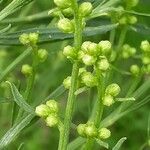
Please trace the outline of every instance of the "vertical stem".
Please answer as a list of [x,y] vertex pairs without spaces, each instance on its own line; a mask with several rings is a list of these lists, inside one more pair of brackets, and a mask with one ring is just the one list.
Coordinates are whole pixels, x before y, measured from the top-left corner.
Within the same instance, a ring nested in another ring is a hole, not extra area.
[[[66,150],[67,148],[68,141],[69,139],[70,129],[72,118],[74,106],[75,98],[76,98],[75,94],[74,94],[77,88],[77,84],[78,76],[79,69],[78,62],[75,62],[73,65],[72,71],[71,82],[71,86],[69,92],[67,103],[65,114],[64,123],[64,127],[62,131],[62,134],[63,142],[60,142],[61,145],[59,145],[59,150]],[[80,50],[82,41],[82,19],[79,15],[78,10],[78,4],[76,0],[71,0],[72,7],[74,11],[75,28],[74,39],[74,46],[77,52]]]
[[110,33],[110,39],[109,39],[112,45],[114,45],[115,39],[116,30],[114,28]]

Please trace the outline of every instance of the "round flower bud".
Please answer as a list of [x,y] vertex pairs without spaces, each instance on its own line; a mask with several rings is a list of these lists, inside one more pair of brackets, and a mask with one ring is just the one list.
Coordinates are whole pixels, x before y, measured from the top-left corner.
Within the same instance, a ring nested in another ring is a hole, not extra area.
[[137,18],[134,16],[128,16],[128,20],[127,20],[129,24],[136,24],[137,22]]
[[34,45],[38,42],[39,36],[39,34],[37,33],[30,33],[29,35],[29,39],[30,43]]
[[105,95],[103,99],[103,105],[108,106],[108,107],[112,105],[112,103],[113,105],[115,101],[114,100],[113,96],[109,95]]
[[150,43],[146,40],[141,42],[141,47],[140,48],[145,52],[150,52]]
[[21,69],[22,74],[26,75],[24,76],[28,76],[32,75],[32,72],[33,70],[31,66],[27,64],[24,64]]
[[83,17],[90,15],[92,13],[93,7],[91,3],[89,2],[83,2],[79,7],[79,14]]
[[95,76],[90,72],[84,72],[81,77],[83,83],[88,87],[93,87],[97,85],[97,80]]
[[87,53],[91,55],[95,55],[95,57],[98,53],[99,49],[98,44],[92,42],[92,43],[89,44]]
[[118,84],[112,83],[114,84],[110,84],[109,87],[108,85],[105,92],[107,92],[105,93],[109,95],[110,93],[110,95],[115,97],[116,96],[120,93],[121,90]]
[[82,59],[83,63],[88,66],[94,65],[96,61],[96,58],[93,56],[86,54],[85,54]]
[[119,24],[122,25],[126,25],[127,23],[127,17],[126,16],[122,16],[119,20]]
[[51,114],[49,115],[48,116],[46,119],[46,122],[47,126],[52,127],[56,126],[59,122],[59,120],[57,116],[53,114]]
[[84,53],[87,53],[88,51],[89,45],[93,42],[87,41],[86,41],[82,44],[81,49]]
[[64,15],[65,16],[69,17],[73,16],[74,12],[72,8],[65,8],[67,9],[63,9],[62,12]]
[[86,124],[79,124],[77,127],[77,131],[80,136],[85,137],[86,136],[85,133]]
[[106,139],[110,137],[111,135],[110,129],[109,131],[107,128],[102,128],[99,130],[98,137],[101,139]]
[[79,71],[79,76],[86,72],[86,69],[84,68],[80,68]]
[[98,132],[98,131],[94,124],[92,123],[88,124],[87,124],[85,128],[85,133],[88,138],[93,138],[97,136]]
[[71,76],[68,76],[65,80],[64,78],[63,84],[66,89],[69,89],[71,86]]
[[63,53],[69,60],[69,58],[74,59],[76,57],[75,50],[74,48],[69,45],[65,47],[63,51]]
[[106,40],[104,41],[99,42],[99,44],[98,45],[102,53],[102,54],[106,54],[110,53],[111,49],[111,45],[112,46],[110,42]]
[[140,67],[139,69],[138,65],[132,65],[130,68],[130,72],[134,75],[139,75],[140,71]]
[[70,0],[54,0],[54,2],[58,7],[63,9],[66,8],[70,7],[71,5],[71,4]]
[[50,100],[46,102],[46,105],[49,107],[50,113],[57,113],[59,108],[58,107],[58,103],[54,100]]
[[142,59],[143,64],[148,65],[146,64],[150,64],[150,57],[146,56],[143,56]]
[[24,45],[28,45],[30,43],[28,34],[24,33],[21,35],[20,34],[19,41]]
[[126,45],[123,45],[122,53],[122,57],[126,59],[130,57],[135,55],[136,53],[136,49],[132,47],[131,48],[128,44],[124,44]]
[[110,65],[109,64],[108,60],[105,58],[103,58],[97,62],[97,65],[98,69],[103,70],[101,71],[105,71],[108,70]]
[[38,57],[41,62],[43,62],[47,59],[48,55],[48,52],[44,49],[39,49],[38,52]]
[[139,2],[139,0],[125,0],[126,4],[129,8],[135,7]]
[[62,32],[66,33],[70,33],[74,32],[74,26],[72,21],[66,18],[62,18],[64,19],[60,19],[58,23],[58,27]]
[[37,105],[35,112],[39,117],[47,117],[49,115],[50,111],[48,106],[43,104],[42,104],[38,106]]

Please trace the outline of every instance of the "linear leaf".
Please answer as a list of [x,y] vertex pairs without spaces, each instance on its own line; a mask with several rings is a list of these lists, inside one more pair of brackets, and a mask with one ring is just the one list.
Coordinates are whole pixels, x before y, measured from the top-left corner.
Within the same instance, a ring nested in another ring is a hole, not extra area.
[[27,112],[33,114],[35,114],[34,109],[25,101],[23,97],[19,92],[15,85],[14,84],[9,82],[10,81],[6,81],[9,85],[11,89],[11,90],[14,100],[20,107],[21,108]]
[[109,144],[105,142],[98,139],[96,139],[96,142],[101,146],[107,149],[109,148]]
[[127,138],[126,137],[122,137],[124,138],[121,138],[113,148],[112,150],[119,150],[120,148]]

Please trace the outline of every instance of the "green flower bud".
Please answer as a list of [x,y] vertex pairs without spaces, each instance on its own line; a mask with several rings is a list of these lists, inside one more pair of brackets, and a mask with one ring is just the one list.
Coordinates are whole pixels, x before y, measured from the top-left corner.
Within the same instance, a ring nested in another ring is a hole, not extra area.
[[119,24],[122,25],[126,25],[127,23],[127,17],[126,16],[122,16],[119,20]]
[[87,53],[91,55],[97,56],[97,55],[99,51],[99,49],[98,44],[91,42],[88,47],[88,49]]
[[80,68],[79,71],[79,76],[86,72],[86,69],[84,68]]
[[72,8],[65,8],[67,9],[63,9],[62,12],[64,15],[65,16],[69,17],[73,16],[74,12]]
[[55,9],[51,9],[48,13],[48,15],[55,17],[60,17],[62,14],[61,10],[58,8],[53,8]]
[[150,52],[150,43],[146,40],[141,42],[141,47],[140,48],[145,52]]
[[81,49],[84,53],[88,53],[88,51],[89,45],[93,42],[87,41],[86,41],[82,44]]
[[100,59],[97,63],[98,70],[99,69],[103,71],[107,71],[108,70],[110,65],[109,64],[108,60],[105,58],[101,58],[103,59]]
[[78,60],[82,61],[82,59],[84,56],[85,55],[83,51],[79,51],[78,54]]
[[109,87],[108,85],[105,92],[107,92],[105,93],[109,95],[110,93],[110,95],[115,97],[116,96],[120,93],[121,90],[118,84],[112,83],[114,84],[110,84]]
[[83,63],[88,66],[94,65],[96,61],[96,58],[93,56],[86,54],[85,54],[82,59]]
[[28,38],[29,38],[30,43],[34,45],[38,42],[39,36],[39,34],[37,33],[30,33]]
[[41,62],[43,62],[47,59],[48,55],[48,52],[44,49],[39,49],[38,52],[38,57]]
[[33,70],[31,66],[27,64],[24,64],[22,67],[21,71],[23,75],[24,74],[25,76],[29,76],[32,75]]
[[70,0],[54,0],[54,2],[58,7],[63,9],[66,8],[70,7],[71,5],[71,4]]
[[88,87],[93,87],[97,85],[97,80],[95,76],[90,72],[84,72],[81,77],[83,83]]
[[86,124],[79,124],[77,127],[77,131],[80,136],[85,137],[86,136],[85,132]]
[[128,16],[128,18],[127,22],[130,24],[136,24],[137,22],[137,18],[134,16]]
[[103,99],[103,105],[108,106],[108,107],[112,105],[112,103],[113,105],[115,101],[114,100],[113,96],[109,95],[105,95]]
[[83,17],[90,15],[92,13],[93,7],[91,3],[89,2],[83,2],[79,7],[79,14]]
[[74,32],[74,25],[72,21],[66,18],[62,18],[64,19],[60,19],[58,23],[58,27],[62,32],[66,33],[70,33]]
[[20,34],[19,41],[24,45],[28,45],[30,43],[28,34],[24,33],[21,35]]
[[130,68],[130,72],[134,75],[136,76],[139,75],[140,71],[140,67],[139,69],[138,65],[132,65]]
[[110,53],[111,49],[112,46],[110,42],[106,40],[107,41],[103,41],[99,42],[99,44],[98,45],[102,53],[102,54],[106,54]]
[[150,64],[150,57],[148,56],[143,56],[142,59],[143,64],[148,65],[146,64]]
[[59,120],[57,116],[58,115],[51,114],[47,116],[49,117],[46,118],[46,122],[47,126],[51,127],[55,127],[57,124],[58,126]]
[[39,117],[47,117],[49,115],[50,111],[48,106],[43,104],[42,104],[38,106],[37,105],[35,112]]
[[139,2],[139,0],[125,0],[127,7],[130,8],[135,7]]
[[111,135],[110,129],[109,131],[107,128],[101,128],[99,131],[98,137],[101,139],[106,139],[110,137]]
[[75,59],[76,56],[75,49],[69,45],[65,47],[63,51],[63,53],[69,60],[69,58],[74,59]]
[[64,78],[63,84],[66,89],[69,89],[71,86],[71,76],[68,76],[65,80]]
[[95,127],[94,123],[88,123],[85,128],[85,133],[88,138],[93,138],[97,136],[98,132],[97,128]]
[[131,48],[128,44],[124,44],[126,45],[123,45],[122,53],[122,57],[126,59],[130,57],[135,55],[136,53],[136,49],[132,47]]
[[46,105],[49,107],[50,113],[57,113],[59,108],[58,105],[58,103],[54,100],[50,100],[46,102]]

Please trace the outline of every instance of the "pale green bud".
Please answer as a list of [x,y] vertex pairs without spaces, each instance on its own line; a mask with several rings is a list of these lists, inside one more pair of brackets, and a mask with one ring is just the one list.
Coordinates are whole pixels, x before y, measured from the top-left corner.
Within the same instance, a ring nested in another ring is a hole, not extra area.
[[47,106],[49,107],[50,113],[57,113],[59,108],[58,105],[58,103],[54,100],[48,100],[46,103]]
[[130,57],[135,55],[136,53],[136,49],[132,47],[131,48],[128,44],[124,44],[126,45],[123,45],[122,53],[122,57],[126,59]]
[[67,9],[63,9],[62,12],[64,15],[65,16],[69,17],[73,16],[74,12],[72,8],[65,8]]
[[97,85],[97,80],[95,76],[90,72],[84,72],[81,77],[83,83],[88,87],[93,87]]
[[67,33],[73,33],[74,31],[74,25],[72,21],[66,18],[62,18],[64,19],[60,19],[58,23],[58,27],[62,32]]
[[110,66],[108,61],[107,58],[104,58],[100,59],[97,63],[98,70],[99,69],[103,71],[107,71],[108,70]]
[[85,54],[82,59],[83,63],[88,66],[94,65],[96,61],[96,58],[93,56],[86,54]]
[[107,128],[101,128],[99,131],[98,137],[101,139],[106,139],[110,137],[111,135],[110,129],[109,131]]
[[77,131],[80,136],[85,137],[86,136],[85,132],[86,124],[79,124],[77,127]]
[[26,75],[24,76],[28,76],[32,75],[33,70],[31,66],[27,64],[24,64],[21,69],[22,74]]
[[140,69],[138,65],[132,65],[130,68],[130,72],[134,75],[139,75],[140,71]]
[[41,62],[43,62],[47,59],[48,55],[48,54],[47,50],[43,49],[39,49],[38,52],[38,57]]
[[115,97],[116,96],[120,93],[121,90],[118,84],[114,83],[109,85],[108,85],[105,92],[106,92],[106,96],[108,94],[109,95],[110,93],[110,95]]
[[58,125],[59,121],[58,117],[56,116],[58,115],[51,114],[47,116],[49,117],[46,118],[46,122],[47,126],[52,127],[54,127]]
[[28,45],[30,43],[28,34],[24,33],[21,35],[20,34],[19,41],[24,45]]
[[79,71],[79,76],[86,72],[86,69],[84,68],[80,68]]
[[38,106],[37,105],[35,112],[39,117],[47,117],[49,114],[50,113],[49,108],[47,105],[42,104]]
[[95,55],[96,56],[98,54],[99,50],[98,44],[92,42],[92,43],[89,44],[87,53],[91,55]]
[[150,52],[150,43],[146,40],[141,42],[141,47],[140,48],[145,52]]
[[90,15],[92,13],[93,7],[91,3],[89,2],[83,2],[79,7],[79,14],[84,17]]
[[119,20],[119,24],[122,25],[126,25],[127,23],[127,17],[126,16],[122,16]]
[[29,35],[29,39],[30,43],[34,45],[38,42],[39,36],[39,34],[37,33],[30,33]]
[[71,5],[71,4],[70,0],[54,0],[54,2],[58,7],[63,9],[66,8],[70,7]]
[[85,128],[85,133],[88,138],[93,138],[97,136],[98,132],[97,128],[95,127],[94,123],[88,123]]
[[87,41],[86,41],[82,44],[81,49],[84,53],[88,53],[88,51],[89,45],[93,42]]
[[126,4],[129,8],[135,7],[139,2],[139,0],[125,0]]
[[105,95],[103,99],[103,105],[108,106],[108,107],[112,105],[112,103],[113,105],[115,101],[114,100],[113,96],[109,95]]
[[137,18],[134,16],[128,16],[128,18],[127,22],[130,24],[136,24],[137,22]]
[[105,40],[106,41],[100,41],[98,45],[102,53],[102,54],[106,54],[110,53],[112,45],[111,44],[109,41]]
[[71,86],[71,76],[68,76],[65,80],[64,78],[63,84],[66,89],[69,89]]
[[69,45],[65,47],[63,51],[63,53],[69,60],[69,58],[74,59],[76,57],[75,50],[72,46]]
[[143,56],[142,59],[143,64],[148,65],[146,64],[150,64],[150,57],[148,56]]

